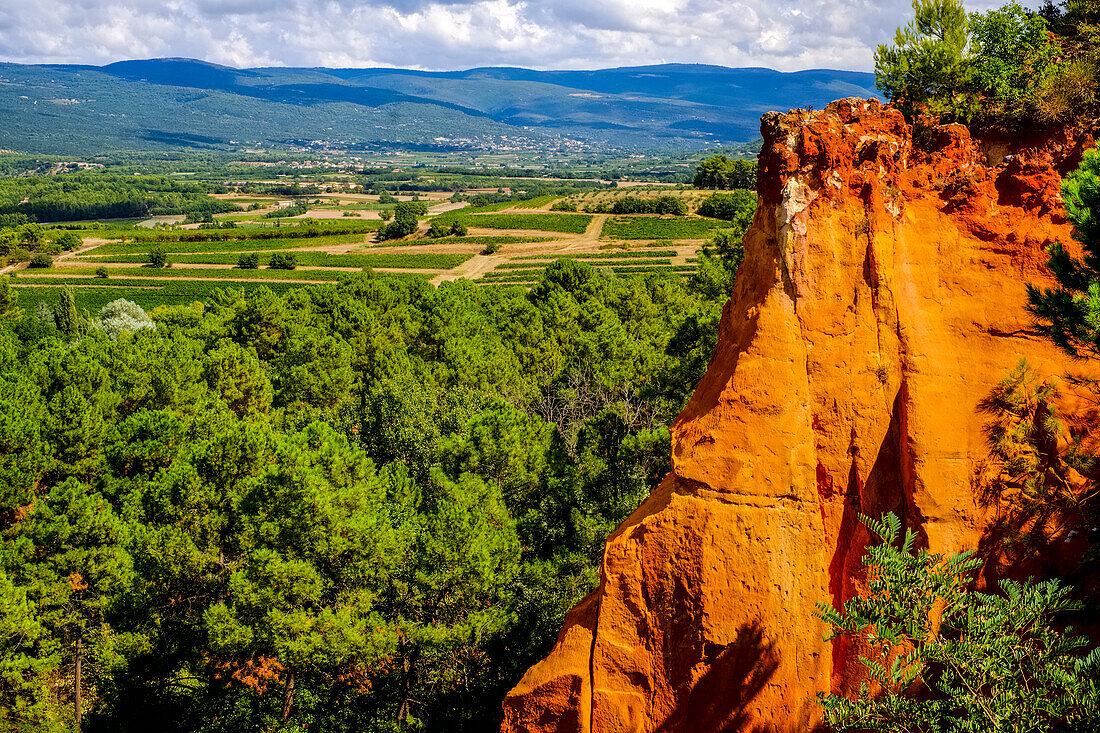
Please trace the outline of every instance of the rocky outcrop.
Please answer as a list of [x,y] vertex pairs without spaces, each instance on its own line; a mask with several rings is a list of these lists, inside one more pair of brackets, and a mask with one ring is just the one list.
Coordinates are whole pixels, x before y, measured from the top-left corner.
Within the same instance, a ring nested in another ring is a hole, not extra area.
[[971,487],[977,466],[987,454],[977,402],[1024,356],[1041,374],[1062,374],[1068,362],[1049,343],[1032,332],[1024,308],[1026,283],[1044,281],[1045,247],[1071,235],[1060,206],[1060,175],[1076,164],[1087,141],[1063,131],[1023,140],[975,140],[959,125],[914,132],[897,112],[874,101],[849,99],[817,112],[764,116],[758,206],[735,291],[723,313],[718,344],[705,377],[673,428],[673,472],[607,541],[599,587],[570,613],[553,652],[525,676],[504,702],[504,732],[806,731],[818,720],[817,692],[845,688],[859,678],[859,663],[839,644],[826,643],[814,610],[816,601],[839,602],[852,594],[867,538],[856,513],[897,512],[935,552],[978,547],[990,514]]

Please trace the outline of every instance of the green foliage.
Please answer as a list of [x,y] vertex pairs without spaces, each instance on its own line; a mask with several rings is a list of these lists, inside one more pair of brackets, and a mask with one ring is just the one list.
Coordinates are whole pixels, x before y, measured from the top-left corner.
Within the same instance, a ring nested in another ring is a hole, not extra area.
[[112,340],[116,340],[123,333],[136,331],[142,329],[155,329],[156,325],[140,306],[126,299],[118,299],[105,305],[99,312],[97,317],[91,321],[91,327],[104,331]]
[[[267,251],[291,249],[295,248],[328,246],[362,241],[362,235],[335,235],[330,236],[259,239],[240,239],[223,242],[202,240],[177,242],[168,241],[157,244],[169,254],[228,252],[238,253],[242,251]],[[126,255],[147,254],[149,247],[147,243],[120,242],[101,245],[81,256]]]
[[0,277],[0,321],[16,322],[22,318],[22,309],[18,307],[18,293],[11,287],[10,277]]
[[380,228],[378,232],[379,239],[383,240],[390,239],[395,239],[407,236],[415,232],[418,227],[419,217],[426,215],[429,207],[423,202],[415,201],[397,203],[394,209],[394,220]]
[[148,259],[148,263],[154,268],[161,269],[166,267],[169,263],[168,254],[164,247],[159,246],[155,246],[149,250]]
[[457,221],[451,223],[449,230],[451,236],[466,237],[468,234],[468,230],[467,226]]
[[299,202],[288,206],[283,206],[262,215],[262,218],[267,219],[287,218],[292,217],[303,216],[309,212],[310,207],[308,202]]
[[86,331],[87,325],[86,320],[78,310],[76,305],[74,292],[72,286],[66,285],[61,290],[60,297],[52,310],[52,320],[61,334],[68,338],[74,338],[80,336]]
[[563,199],[555,202],[551,207],[551,211],[562,212],[577,212],[578,208],[576,203],[567,199]]
[[693,185],[698,188],[715,189],[741,189],[756,190],[757,162],[738,159],[732,160],[722,153],[706,159],[698,165],[693,180]]
[[297,266],[297,256],[292,252],[277,252],[272,253],[268,261],[268,268],[275,270],[295,270]]
[[43,222],[142,217],[166,214],[190,214],[194,212],[218,213],[237,210],[235,205],[216,199],[209,195],[222,189],[214,185],[181,180],[163,176],[128,176],[114,173],[94,172],[79,172],[48,176],[26,176],[0,179],[0,216],[18,214]]
[[1063,200],[1069,220],[1073,223],[1075,236],[1080,242],[1085,255],[1082,259],[1075,258],[1058,242],[1051,247],[1049,267],[1058,283],[1057,288],[1040,288],[1028,285],[1029,309],[1036,318],[1039,328],[1067,353],[1075,356],[1100,355],[1100,150],[1093,149],[1086,152],[1078,169],[1065,178],[1062,186]]
[[968,79],[966,56],[969,41],[967,16],[960,0],[913,0],[914,19],[906,26],[897,28],[893,45],[880,45],[875,52],[875,72],[879,90],[910,118],[925,108],[936,116],[968,120],[972,113],[965,95]]
[[[217,283],[116,279],[66,292],[47,317],[0,326],[0,631],[18,628],[20,637],[0,637],[1,664],[23,671],[0,680],[3,714],[73,728],[76,656],[84,660],[85,730],[247,731],[308,728],[312,730],[485,730],[495,725],[502,695],[552,645],[566,611],[595,586],[604,538],[650,491],[671,464],[668,429],[704,369],[720,307],[668,273],[628,279],[570,261],[553,264],[530,291],[453,282],[434,288],[424,280],[358,274],[329,285],[219,289]],[[135,285],[133,303],[113,303],[83,327],[82,308],[118,300],[121,288]],[[59,292],[18,279],[22,304]]]
[[[996,124],[1074,119],[1086,116],[1096,101],[1097,60],[1095,54],[1076,46],[1074,39],[1051,36],[1047,18],[1064,21],[1057,13],[1036,14],[1027,10],[1014,1],[998,9],[966,15],[959,0],[914,0],[915,19],[904,28],[898,28],[893,45],[881,45],[875,53],[877,86],[911,120],[925,113],[938,120]],[[1066,33],[1072,25],[1059,21],[1055,27]]]
[[98,267],[95,271],[95,277],[105,279],[109,277],[109,270],[105,267]]
[[546,213],[520,214],[455,214],[449,213],[438,217],[448,223],[453,222],[469,228],[508,229],[571,233],[579,234],[584,233],[591,221],[591,216],[576,214]]
[[53,267],[53,258],[49,254],[43,253],[38,253],[31,256],[28,266],[32,268],[49,268]]
[[672,196],[662,196],[654,198],[645,198],[626,196],[615,200],[611,208],[611,213],[618,214],[647,214],[684,215],[688,213],[687,204],[683,199]]
[[83,243],[81,237],[72,231],[63,231],[56,237],[55,241],[63,251],[71,251],[79,249]]
[[638,216],[640,217],[617,217],[607,220],[602,233],[603,238],[630,240],[639,239],[668,240],[675,239],[703,239],[711,235],[715,229],[727,226],[725,222],[700,217],[664,218]]
[[738,223],[743,225],[737,228],[716,230],[712,239],[701,249],[697,269],[693,276],[693,287],[713,298],[727,298],[732,294],[738,270],[744,257],[743,238],[749,222],[743,219]]
[[970,85],[984,96],[983,114],[992,117],[1023,118],[1036,116],[1039,103],[1036,92],[1047,88],[1051,77],[1059,71],[1057,59],[1061,52],[1059,44],[1050,38],[1046,20],[1025,10],[1015,1],[998,9],[971,14],[969,22],[972,50]]
[[743,231],[747,231],[756,208],[756,196],[754,192],[742,189],[737,189],[728,194],[713,194],[702,201],[697,209],[697,213],[702,216],[733,222],[735,227]]
[[864,561],[868,571],[866,592],[847,601],[841,611],[820,602],[818,615],[832,628],[826,639],[842,637],[856,650],[878,692],[864,682],[857,697],[820,695],[828,723],[838,730],[869,730],[901,733],[943,731],[1019,731],[1032,732],[1090,730],[1098,723],[1100,652],[1084,653],[1088,640],[1056,625],[1060,615],[1079,607],[1057,581],[1035,583],[1001,582],[998,593],[982,593],[967,589],[981,562],[968,552],[946,557],[916,549],[917,534],[909,529],[898,546],[902,522],[891,513],[878,520],[860,517],[880,542],[868,548]]
[[[299,266],[356,268],[367,267],[425,269],[449,269],[469,259],[471,255],[465,254],[431,253],[401,253],[337,254],[299,250],[289,254],[293,254]],[[174,269],[191,264],[235,264],[238,269],[255,269],[251,266],[254,258],[258,268],[260,252],[243,253],[215,252],[207,254],[184,254],[173,257]],[[145,258],[135,255],[117,255],[96,258],[88,260],[115,263],[142,263]],[[86,268],[67,268],[67,272],[84,272]],[[237,276],[243,273],[233,273]],[[163,276],[164,272],[156,275]]]

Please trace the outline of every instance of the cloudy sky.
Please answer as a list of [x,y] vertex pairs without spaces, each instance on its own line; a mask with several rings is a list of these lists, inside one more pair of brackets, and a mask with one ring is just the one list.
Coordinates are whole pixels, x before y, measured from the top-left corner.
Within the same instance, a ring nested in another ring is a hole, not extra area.
[[[809,68],[871,69],[873,47],[891,37],[894,28],[911,17],[910,0],[171,0],[0,0],[0,60],[27,63],[105,63],[125,59],[178,56],[198,58],[229,66],[391,66],[438,70],[503,65],[550,69],[577,69],[670,62],[696,62],[735,66],[765,66],[787,71]],[[1002,4],[1004,0],[966,0],[968,9],[979,10]]]

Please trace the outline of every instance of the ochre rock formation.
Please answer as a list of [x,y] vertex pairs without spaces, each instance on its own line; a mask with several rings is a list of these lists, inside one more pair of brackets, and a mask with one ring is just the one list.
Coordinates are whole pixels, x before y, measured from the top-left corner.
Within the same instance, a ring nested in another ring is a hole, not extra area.
[[873,101],[849,99],[814,113],[769,114],[763,118],[758,210],[745,240],[745,256],[707,373],[673,428],[673,471],[607,541],[599,587],[570,613],[551,655],[528,672],[504,702],[504,732],[808,731],[819,718],[816,692],[849,689],[860,673],[858,660],[838,644],[825,642],[815,602],[841,602],[854,592],[867,539],[856,513],[897,512],[933,551],[952,552],[979,546],[991,510],[979,501],[971,481],[988,453],[978,403],[1023,357],[1042,375],[1061,375],[1069,362],[1033,330],[1024,308],[1026,282],[1045,282],[1046,246],[1071,238],[1060,204],[1060,175],[1077,164],[1089,139],[1063,131],[1021,140],[974,140],[961,125],[913,131],[897,111]]

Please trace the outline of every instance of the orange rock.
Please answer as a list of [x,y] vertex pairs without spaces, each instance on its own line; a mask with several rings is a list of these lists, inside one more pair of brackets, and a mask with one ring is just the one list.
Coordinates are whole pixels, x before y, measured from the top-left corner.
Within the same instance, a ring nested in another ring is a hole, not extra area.
[[504,732],[807,731],[819,720],[817,692],[850,689],[862,676],[861,664],[839,644],[825,643],[814,603],[840,603],[857,588],[867,536],[856,515],[895,512],[936,552],[977,548],[989,515],[971,488],[976,464],[987,455],[977,404],[1023,356],[1043,375],[1061,375],[1068,361],[1032,328],[1024,308],[1026,283],[1045,281],[1046,246],[1071,239],[1059,199],[1060,174],[1076,165],[1089,139],[1059,130],[1023,141],[973,139],[962,125],[926,129],[915,135],[897,111],[873,101],[848,99],[819,112],[764,116],[758,206],[733,296],[724,308],[718,343],[707,372],[673,429],[673,472],[607,540],[599,588],[572,612],[552,653],[526,675],[504,701]]

